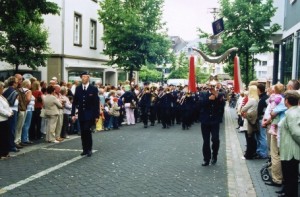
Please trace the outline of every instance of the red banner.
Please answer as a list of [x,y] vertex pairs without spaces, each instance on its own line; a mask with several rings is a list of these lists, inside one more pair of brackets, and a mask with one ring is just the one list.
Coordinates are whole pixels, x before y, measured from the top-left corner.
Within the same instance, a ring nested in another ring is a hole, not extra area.
[[241,74],[240,70],[239,57],[236,55],[234,58],[234,91],[235,93],[239,93],[241,92],[243,88],[242,85]]
[[190,58],[189,71],[189,79],[188,88],[190,92],[196,92],[196,85],[195,70],[195,62],[193,54]]

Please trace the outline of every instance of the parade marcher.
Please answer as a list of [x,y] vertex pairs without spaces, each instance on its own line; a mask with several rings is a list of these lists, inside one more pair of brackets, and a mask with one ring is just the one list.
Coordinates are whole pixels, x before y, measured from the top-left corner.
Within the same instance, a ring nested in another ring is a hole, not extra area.
[[148,126],[148,114],[150,110],[151,100],[151,95],[149,87],[145,87],[143,90],[142,94],[139,99],[139,105],[141,112],[141,118],[144,125],[144,128],[147,128]]
[[[222,116],[223,99],[222,95],[219,95],[215,88],[215,82],[210,82],[208,91],[201,92],[200,99],[200,118],[201,126],[203,141],[203,145],[202,149],[204,160],[201,166],[208,166],[211,159],[211,165],[215,165],[217,161],[217,157],[220,144],[219,133],[220,124]],[[210,139],[212,142],[212,152],[210,146]]]
[[167,86],[164,91],[162,95],[160,96],[158,102],[159,100],[159,105],[161,118],[162,126],[163,129],[169,128],[171,125],[171,108],[173,104],[172,105],[173,99],[173,97],[171,93],[170,94],[170,90]]
[[82,81],[81,85],[77,86],[75,91],[71,115],[74,122],[76,118],[75,115],[76,107],[78,110],[78,118],[81,130],[81,134],[82,146],[83,151],[81,154],[82,156],[87,155],[89,158],[92,154],[92,128],[98,120],[100,113],[99,106],[100,104],[98,94],[98,89],[95,87],[90,85],[89,82],[90,77],[89,73],[83,72],[80,76]]
[[151,90],[151,99],[150,110],[149,108],[150,112],[149,119],[151,123],[151,126],[154,126],[156,118],[157,112],[157,102],[158,96],[156,92],[156,87],[154,86],[152,86],[150,92]]
[[182,129],[184,130],[188,130],[190,128],[191,124],[191,113],[193,109],[193,103],[194,105],[193,99],[190,92],[187,92],[186,95],[183,96],[180,101],[182,118]]

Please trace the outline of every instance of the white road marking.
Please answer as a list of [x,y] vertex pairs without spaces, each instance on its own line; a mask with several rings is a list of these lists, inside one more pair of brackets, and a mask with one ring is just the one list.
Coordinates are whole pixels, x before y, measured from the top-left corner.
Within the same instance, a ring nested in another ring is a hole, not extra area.
[[[27,178],[16,183],[6,186],[2,188],[0,188],[0,194],[2,194],[6,193],[6,192],[14,189],[30,182],[35,180],[52,172],[63,167],[72,163],[80,159],[85,158],[82,156],[78,156],[74,158],[66,161],[57,165],[42,171]],[[69,149],[55,149],[58,150],[71,150]],[[95,150],[93,150],[93,153],[97,151]],[[75,150],[73,151],[77,151],[79,150]]]
[[76,149],[65,149],[51,148],[43,148],[41,149],[47,150],[60,151],[69,151],[82,152],[82,150]]

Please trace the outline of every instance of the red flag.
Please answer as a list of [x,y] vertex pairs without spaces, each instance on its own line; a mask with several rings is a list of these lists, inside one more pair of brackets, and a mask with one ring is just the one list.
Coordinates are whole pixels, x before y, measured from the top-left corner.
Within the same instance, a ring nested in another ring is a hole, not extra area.
[[190,58],[189,73],[189,79],[188,88],[190,92],[196,92],[196,85],[195,74],[195,70],[194,57],[192,54]]
[[236,55],[234,58],[234,91],[235,93],[239,93],[241,92],[243,88],[242,87],[242,83],[240,70],[239,57]]

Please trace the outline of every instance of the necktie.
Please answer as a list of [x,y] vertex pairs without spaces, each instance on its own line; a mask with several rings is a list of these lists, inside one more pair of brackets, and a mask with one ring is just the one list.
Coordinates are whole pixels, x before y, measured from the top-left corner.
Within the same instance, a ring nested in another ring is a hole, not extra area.
[[86,87],[85,85],[83,90],[86,91]]

